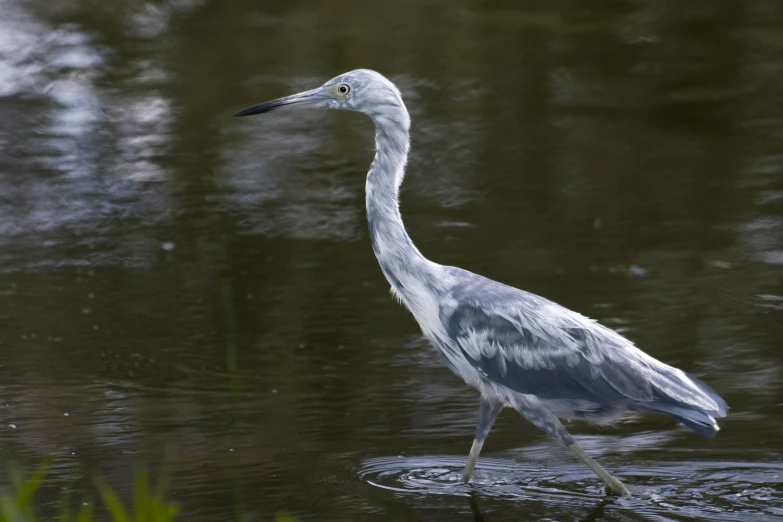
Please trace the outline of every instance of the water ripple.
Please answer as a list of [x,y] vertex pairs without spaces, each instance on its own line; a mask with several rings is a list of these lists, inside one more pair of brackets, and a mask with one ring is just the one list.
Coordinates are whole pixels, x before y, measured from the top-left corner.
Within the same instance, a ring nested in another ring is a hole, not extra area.
[[[783,515],[783,462],[663,462],[617,469],[616,474],[625,482],[634,496],[629,499],[614,499],[614,509],[631,509],[638,520],[670,518],[678,521],[706,517],[712,520],[753,520]],[[604,495],[603,488],[589,471],[579,469],[576,463],[541,466],[526,465],[502,458],[481,458],[469,486],[460,480],[466,457],[446,456],[366,458],[358,471],[359,479],[372,486],[404,494],[468,497],[472,495],[562,505],[588,505]]]

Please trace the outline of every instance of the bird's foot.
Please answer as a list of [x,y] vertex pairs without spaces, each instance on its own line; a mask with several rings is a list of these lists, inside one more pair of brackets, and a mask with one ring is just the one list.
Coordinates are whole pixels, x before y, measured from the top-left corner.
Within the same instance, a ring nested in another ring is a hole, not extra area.
[[607,488],[607,492],[615,495],[629,497],[631,496],[629,492],[626,488],[620,481],[609,475],[608,478],[601,477],[604,481]]
[[631,496],[630,494],[623,484],[606,471],[584,452],[584,450],[574,441],[568,446],[578,458],[584,462],[600,479],[607,487],[609,493],[621,496]]

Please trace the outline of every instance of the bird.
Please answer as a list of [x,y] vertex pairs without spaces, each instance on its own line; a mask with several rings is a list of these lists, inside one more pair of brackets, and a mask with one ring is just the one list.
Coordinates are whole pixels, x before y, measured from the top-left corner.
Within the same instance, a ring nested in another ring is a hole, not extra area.
[[362,68],[341,74],[314,89],[255,105],[235,113],[234,118],[255,115],[287,107],[333,109],[361,112],[370,117],[375,126],[375,154],[366,177],[366,212],[371,244],[382,271],[391,286],[391,293],[410,311],[446,366],[480,394],[476,431],[462,477],[469,484],[481,449],[494,422],[501,410],[509,407],[567,448],[604,483],[608,494],[630,496],[626,487],[591,458],[567,430],[559,419],[572,419],[605,425],[629,412],[667,414],[702,436],[714,437],[719,429],[716,419],[727,416],[728,404],[710,387],[692,375],[654,359],[617,332],[545,298],[456,267],[440,265],[424,257],[406,232],[399,208],[399,190],[404,178],[410,147],[410,117],[398,87],[379,72]]

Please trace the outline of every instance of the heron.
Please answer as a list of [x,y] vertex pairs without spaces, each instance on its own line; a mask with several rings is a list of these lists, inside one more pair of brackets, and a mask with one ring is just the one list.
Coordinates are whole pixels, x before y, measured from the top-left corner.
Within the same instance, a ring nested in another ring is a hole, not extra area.
[[651,357],[614,330],[542,297],[456,267],[440,265],[425,258],[406,232],[399,209],[399,190],[404,177],[410,146],[410,117],[397,86],[381,74],[364,68],[341,74],[317,88],[252,106],[235,114],[234,118],[255,115],[286,107],[338,109],[364,113],[375,122],[375,154],[366,177],[366,210],[371,244],[382,271],[391,286],[391,293],[411,312],[447,367],[480,393],[476,430],[462,478],[468,484],[483,445],[500,410],[509,407],[567,448],[602,480],[610,494],[629,496],[627,488],[591,458],[566,429],[559,419],[573,419],[605,425],[631,411],[667,414],[702,436],[714,437],[719,429],[716,419],[726,416],[728,405],[717,393],[696,377]]

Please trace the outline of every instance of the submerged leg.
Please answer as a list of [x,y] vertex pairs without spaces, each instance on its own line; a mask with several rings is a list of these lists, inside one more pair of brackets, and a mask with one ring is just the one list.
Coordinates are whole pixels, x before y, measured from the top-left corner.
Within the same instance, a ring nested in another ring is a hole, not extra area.
[[630,496],[630,494],[621,482],[613,477],[585,453],[552,412],[544,408],[535,402],[521,399],[513,405],[523,417],[559,441],[568,448],[600,478],[610,492],[622,496]]
[[466,483],[469,482],[470,478],[483,444],[497,416],[503,408],[503,404],[492,399],[487,398],[482,394],[480,401],[480,405],[475,438],[471,448],[467,463],[463,475],[463,479]]

